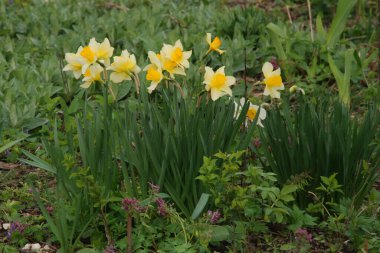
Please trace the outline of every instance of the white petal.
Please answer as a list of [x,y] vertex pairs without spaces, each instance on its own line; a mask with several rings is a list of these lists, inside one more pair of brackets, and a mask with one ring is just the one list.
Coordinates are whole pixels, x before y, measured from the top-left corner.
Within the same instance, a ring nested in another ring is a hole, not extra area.
[[265,87],[263,94],[265,96],[266,96],[270,95],[270,91],[269,88]]
[[188,59],[190,58],[192,54],[192,50],[188,51],[184,51],[183,54],[183,58],[187,60]]
[[270,76],[273,70],[273,65],[269,62],[265,62],[262,68],[262,71],[264,75],[265,78],[266,76],[266,78]]
[[85,82],[79,86],[82,88],[85,88],[86,89],[90,87],[91,83],[92,82]]
[[225,74],[224,70],[225,68],[225,66],[223,66],[219,68],[215,73]]
[[240,105],[243,106],[244,106],[246,99],[245,101],[245,97],[242,97],[239,102],[240,102]]
[[134,73],[136,74],[140,73],[141,69],[139,66],[135,65],[134,69],[133,70]]
[[81,76],[82,75],[81,70],[77,71],[73,71],[74,77],[77,79],[79,79]]
[[230,96],[232,96],[232,91],[230,87],[226,87],[222,89],[222,91]]
[[235,84],[236,82],[236,81],[235,77],[231,76],[226,76],[226,82],[227,86],[231,86]]
[[187,60],[183,60],[181,64],[184,68],[189,68],[189,61]]
[[115,83],[119,83],[125,80],[131,80],[131,76],[130,78],[127,74],[123,73],[120,73],[114,72],[110,74],[110,80]]
[[211,33],[207,33],[206,36],[206,40],[209,45],[211,45],[212,41],[211,43]]
[[151,94],[153,90],[155,90],[158,84],[158,82],[151,82],[151,85],[146,89],[148,89],[148,93]]
[[279,68],[277,69],[276,70],[272,72],[272,76],[276,76],[281,75],[281,69]]
[[259,119],[264,120],[266,118],[267,114],[266,110],[261,106],[260,109]]
[[206,66],[205,69],[204,83],[210,83],[215,73],[214,72],[212,69],[212,68]]
[[175,43],[174,47],[177,47],[181,49],[181,51],[183,51],[183,47],[181,41],[179,40],[178,39]]
[[211,89],[211,97],[214,102],[216,100],[225,94],[221,91],[215,89]]
[[157,53],[155,53],[151,51],[149,51],[148,54],[148,56],[152,64],[156,65],[156,66],[161,68],[161,63],[156,54]]
[[177,68],[173,69],[172,73],[175,74],[186,76],[186,74],[184,70],[180,68]]

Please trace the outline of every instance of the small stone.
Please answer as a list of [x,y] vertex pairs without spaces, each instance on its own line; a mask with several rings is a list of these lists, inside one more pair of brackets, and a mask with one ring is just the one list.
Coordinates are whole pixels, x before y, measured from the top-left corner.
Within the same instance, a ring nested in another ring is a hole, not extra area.
[[38,243],[33,244],[31,246],[31,250],[32,250],[36,252],[40,250],[41,249],[41,245]]
[[2,226],[4,230],[9,230],[11,226],[11,224],[9,223],[3,223]]
[[22,249],[23,250],[31,250],[32,244],[28,244],[30,243],[26,244]]

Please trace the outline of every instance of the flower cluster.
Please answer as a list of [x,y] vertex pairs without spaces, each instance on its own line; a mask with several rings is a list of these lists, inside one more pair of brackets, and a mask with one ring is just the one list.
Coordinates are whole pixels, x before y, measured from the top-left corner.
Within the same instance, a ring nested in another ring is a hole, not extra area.
[[140,205],[140,201],[134,198],[124,198],[122,201],[123,207],[126,212],[131,213],[135,212],[138,213],[144,212],[146,209],[146,207]]
[[181,75],[186,76],[185,69],[189,68],[189,58],[191,57],[192,51],[184,51],[183,46],[180,40],[177,40],[174,45],[164,44],[162,48],[158,54],[152,51],[148,51],[148,57],[151,63],[143,69],[146,71],[146,80],[151,81],[151,83],[148,88],[148,92],[151,93],[155,90],[159,83],[165,78],[164,71],[169,74],[170,78],[174,79],[174,75]]
[[97,42],[95,38],[91,38],[89,44],[84,47],[80,46],[76,53],[66,53],[65,58],[68,64],[63,69],[63,71],[72,71],[76,79],[78,79],[83,75],[81,87],[84,88],[89,88],[93,83],[98,82],[103,83],[106,78],[106,70],[110,70],[113,71],[110,76],[111,81],[115,83],[119,83],[125,80],[131,80],[131,76],[139,73],[141,69],[137,66],[135,56],[126,50],[122,51],[121,56],[114,56],[112,65],[110,60],[113,55],[114,49],[106,37],[102,43]]
[[219,221],[221,217],[221,213],[217,210],[218,211],[214,211],[208,210],[207,214],[207,218],[208,220],[211,224],[215,224]]
[[307,231],[307,230],[302,228],[298,228],[295,232],[295,235],[296,239],[302,240],[306,240],[310,242],[314,241],[313,240],[312,234]]
[[[108,77],[107,70],[111,71],[109,78],[113,83],[120,83],[126,80],[134,80],[136,84],[136,91],[139,92],[139,86],[138,75],[141,69],[137,64],[135,55],[130,54],[128,50],[123,50],[120,56],[114,56],[111,64],[111,59],[114,49],[106,37],[102,43],[97,42],[95,38],[92,38],[87,46],[78,48],[77,53],[66,53],[65,57],[68,64],[64,67],[63,71],[73,71],[74,77],[78,79],[83,76],[81,88],[89,88],[94,82],[104,83]],[[181,90],[180,86],[175,79],[176,75],[186,76],[186,69],[190,67],[189,59],[192,54],[192,50],[185,51],[181,41],[177,40],[173,45],[165,43],[158,54],[150,50],[148,53],[149,64],[143,69],[146,73],[145,79],[151,83],[147,89],[148,93],[152,93],[163,80],[172,81]],[[210,66],[205,66],[204,71],[205,71],[203,84],[205,85],[204,89],[208,92],[212,100],[214,101],[225,95],[232,96],[232,91],[231,86],[236,85],[236,78],[225,74],[225,66],[221,66],[215,71]],[[280,98],[280,90],[284,90],[284,86],[281,75],[281,70],[276,62],[273,58],[270,62],[265,62],[262,68],[264,79],[259,82],[265,85],[263,96],[269,96],[273,99]],[[250,102],[246,117],[246,124],[254,120],[260,108],[260,112],[258,116],[257,124],[263,127],[262,121],[266,118],[266,110],[261,106],[255,105]],[[212,37],[211,33],[206,33],[206,41],[209,47],[205,56],[214,51],[220,54],[225,53],[225,50],[220,49],[222,42],[218,36]],[[240,114],[242,106],[247,102],[243,97],[239,103],[235,103],[236,113],[236,117]],[[304,91],[296,86],[294,86],[290,89],[290,93],[298,91],[304,93]]]

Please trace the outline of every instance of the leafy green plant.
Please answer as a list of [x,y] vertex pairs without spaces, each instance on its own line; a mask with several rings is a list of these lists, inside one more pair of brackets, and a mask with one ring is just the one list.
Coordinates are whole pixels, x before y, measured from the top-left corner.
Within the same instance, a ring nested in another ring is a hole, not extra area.
[[[229,230],[232,247],[235,250],[242,247],[249,239],[247,236],[253,233],[258,234],[268,231],[269,224],[281,224],[291,220],[291,216],[296,216],[295,212],[288,207],[294,200],[293,194],[299,189],[296,185],[286,185],[281,188],[276,186],[277,181],[275,173],[265,172],[260,168],[250,165],[245,170],[242,166],[242,156],[244,152],[240,151],[235,153],[218,153],[210,158],[205,157],[204,162],[200,170],[200,175],[197,179],[207,186],[213,199],[215,208],[219,209],[222,217],[221,222],[226,221],[230,224],[235,224]],[[304,217],[301,225],[314,225],[313,218],[299,211],[297,216]]]
[[[195,179],[198,175],[198,170],[202,163],[203,156],[212,154],[220,150],[225,151],[232,151],[236,149],[243,149],[247,147],[254,130],[254,123],[246,133],[240,133],[240,128],[244,120],[248,108],[246,104],[238,119],[235,119],[235,108],[232,100],[226,101],[207,102],[203,97],[198,105],[191,99],[186,100],[178,97],[177,93],[172,94],[166,91],[162,93],[163,104],[150,102],[146,94],[141,93],[141,98],[137,111],[126,110],[118,131],[123,135],[119,136],[122,157],[128,162],[129,172],[137,171],[141,189],[143,193],[147,192],[147,183],[151,180],[162,187],[163,191],[169,193],[175,203],[186,216],[190,217],[202,193],[206,191]],[[130,180],[136,180],[135,175],[129,174]]]
[[[371,106],[362,119],[353,118],[348,108],[337,101],[333,102],[325,100],[315,105],[311,102],[302,99],[292,108],[285,102],[270,111],[267,119],[264,123],[265,127],[261,131],[262,150],[267,160],[262,161],[266,169],[275,172],[279,177],[279,182],[283,184],[293,176],[306,173],[312,178],[306,190],[318,187],[320,176],[328,177],[337,172],[336,178],[341,185],[344,196],[352,198],[357,205],[361,203],[370,190],[377,176],[376,168],[379,163],[378,146],[371,144],[376,136],[379,119],[378,111]],[[305,205],[307,201],[304,195],[298,203]]]

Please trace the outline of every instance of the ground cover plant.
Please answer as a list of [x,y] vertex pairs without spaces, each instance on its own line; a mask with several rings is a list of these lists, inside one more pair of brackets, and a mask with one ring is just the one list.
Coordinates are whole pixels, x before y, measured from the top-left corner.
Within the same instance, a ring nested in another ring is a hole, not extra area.
[[0,117],[0,252],[331,252],[378,252],[380,248],[379,137],[380,110],[379,60],[378,5],[376,1],[342,0],[332,3],[317,0],[303,1],[159,1],[75,1],[67,0],[57,1],[21,0],[0,2]]

